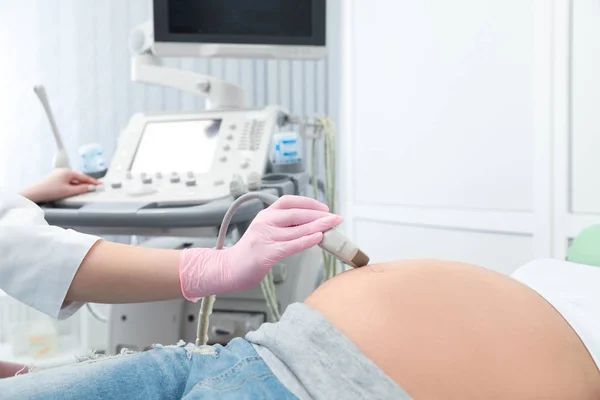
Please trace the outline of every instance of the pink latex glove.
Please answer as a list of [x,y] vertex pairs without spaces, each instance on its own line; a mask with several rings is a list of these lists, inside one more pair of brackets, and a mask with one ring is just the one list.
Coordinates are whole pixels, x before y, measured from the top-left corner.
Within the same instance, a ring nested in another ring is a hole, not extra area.
[[185,249],[180,253],[179,270],[182,292],[186,299],[195,302],[206,296],[243,291],[251,289],[260,283],[275,264],[285,258],[317,245],[322,241],[323,233],[342,223],[342,218],[329,213],[326,205],[308,197],[292,196],[284,196],[272,205],[258,214],[240,240],[232,247],[224,250],[206,249]]

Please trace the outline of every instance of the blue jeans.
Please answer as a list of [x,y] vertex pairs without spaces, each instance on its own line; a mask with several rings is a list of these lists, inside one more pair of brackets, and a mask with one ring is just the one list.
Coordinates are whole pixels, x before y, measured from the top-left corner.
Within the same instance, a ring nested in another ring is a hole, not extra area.
[[128,353],[112,357],[101,357],[76,364],[0,380],[0,399],[42,399],[46,400],[97,399],[187,399],[297,399],[280,382],[248,341],[240,338],[233,340],[225,347],[219,345],[197,347],[193,345],[162,346],[158,345],[152,350],[140,353]]

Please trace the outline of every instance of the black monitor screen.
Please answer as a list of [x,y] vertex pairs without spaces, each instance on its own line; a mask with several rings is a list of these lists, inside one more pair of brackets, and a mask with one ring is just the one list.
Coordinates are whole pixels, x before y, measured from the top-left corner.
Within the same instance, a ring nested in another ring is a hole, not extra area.
[[257,44],[278,45],[308,45],[325,46],[325,16],[326,0],[154,0],[154,11],[155,35],[157,41],[176,42]]

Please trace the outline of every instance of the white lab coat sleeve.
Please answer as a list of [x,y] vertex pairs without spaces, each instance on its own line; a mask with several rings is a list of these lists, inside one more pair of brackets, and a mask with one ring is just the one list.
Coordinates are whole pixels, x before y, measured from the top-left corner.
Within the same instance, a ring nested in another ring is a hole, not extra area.
[[100,238],[48,225],[44,218],[44,212],[36,204],[21,196],[8,194],[0,192],[0,288],[10,296],[54,318],[64,319],[76,312],[84,303],[65,302],[66,294],[81,263],[90,249]]

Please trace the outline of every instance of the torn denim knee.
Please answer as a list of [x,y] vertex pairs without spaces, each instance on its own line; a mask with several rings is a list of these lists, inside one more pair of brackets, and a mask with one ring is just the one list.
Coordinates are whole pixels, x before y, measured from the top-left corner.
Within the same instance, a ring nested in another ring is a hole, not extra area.
[[[193,354],[206,355],[214,357],[218,357],[218,354],[214,347],[210,346],[197,346],[192,343],[187,343],[181,339],[177,344],[165,346],[161,344],[154,344],[150,347],[155,350],[174,348],[184,348],[187,352],[188,359],[191,359]],[[91,351],[87,356],[77,358],[79,362],[86,362],[90,363],[112,359],[118,357],[136,354],[140,352],[124,348],[116,355],[108,356],[99,354],[95,351]]]

